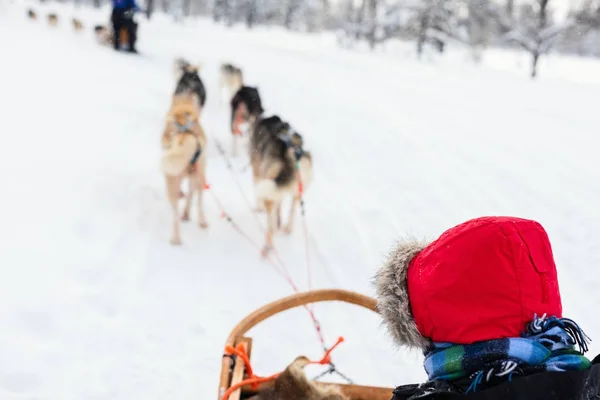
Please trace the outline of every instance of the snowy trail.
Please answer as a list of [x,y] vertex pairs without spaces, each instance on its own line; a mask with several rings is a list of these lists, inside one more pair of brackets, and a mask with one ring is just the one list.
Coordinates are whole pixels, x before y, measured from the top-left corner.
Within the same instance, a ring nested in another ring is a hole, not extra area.
[[[249,84],[258,85],[268,111],[282,116],[303,134],[315,160],[316,179],[306,198],[315,287],[339,287],[371,294],[370,279],[388,248],[398,236],[432,237],[453,224],[482,214],[509,214],[539,219],[549,230],[559,265],[566,313],[580,322],[593,339],[600,334],[600,322],[589,319],[598,300],[597,247],[599,162],[596,156],[598,116],[594,109],[599,87],[551,79],[533,84],[508,73],[467,66],[424,64],[377,55],[372,57],[330,48],[332,43],[263,29],[251,34],[242,29],[225,30],[203,21],[191,21],[180,27],[161,17],[140,24],[140,58],[96,46],[89,31],[77,37],[66,22],[56,29],[26,21],[20,5],[0,16],[0,43],[10,61],[0,69],[0,100],[6,109],[3,133],[9,145],[0,147],[0,169],[7,186],[0,213],[0,274],[0,399],[207,399],[215,396],[223,342],[232,327],[251,310],[292,292],[283,279],[219,216],[219,210],[207,193],[205,201],[210,230],[201,232],[193,223],[183,225],[183,248],[168,246],[170,216],[158,167],[159,137],[173,86],[171,63],[176,55],[203,62],[202,77],[208,88],[208,105],[202,119],[209,134],[229,149],[228,112],[217,104],[217,67],[222,60],[241,64]],[[341,334],[348,340],[334,355],[340,370],[364,384],[391,386],[423,379],[420,355],[394,350],[374,315],[348,306],[325,304],[315,308],[330,344]],[[256,370],[266,374],[280,369],[300,353],[318,358],[321,349],[304,310],[294,310],[255,329]],[[212,142],[209,146],[208,175],[213,190],[237,224],[260,243],[261,234],[232,179],[238,179],[248,197],[252,195],[249,171],[231,174]],[[300,218],[293,236],[276,238],[280,253],[301,290],[307,285]],[[76,11],[89,26],[104,20],[106,15],[83,9]],[[244,156],[233,160],[237,171],[245,165]],[[74,14],[71,8],[60,9],[65,19]],[[18,33],[19,47],[10,39]]]

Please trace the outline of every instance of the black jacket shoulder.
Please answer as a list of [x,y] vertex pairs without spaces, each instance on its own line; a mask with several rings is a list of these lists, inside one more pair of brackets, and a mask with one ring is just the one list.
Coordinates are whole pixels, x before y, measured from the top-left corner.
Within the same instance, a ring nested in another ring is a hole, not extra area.
[[484,390],[466,394],[448,382],[430,382],[419,385],[408,385],[397,387],[391,400],[583,400],[600,399],[600,364],[594,364],[590,369],[583,371],[555,372],[543,372],[527,376],[515,378],[512,380]]

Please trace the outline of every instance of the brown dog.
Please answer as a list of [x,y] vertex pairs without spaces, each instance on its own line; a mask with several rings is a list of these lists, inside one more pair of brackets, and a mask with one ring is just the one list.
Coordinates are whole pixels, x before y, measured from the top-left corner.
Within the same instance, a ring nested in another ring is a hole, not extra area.
[[80,31],[83,29],[83,25],[81,21],[75,18],[72,19],[72,24],[75,31]]
[[[102,45],[109,45],[113,43],[114,37],[114,33],[113,29],[103,25],[96,25],[94,28],[95,36],[98,43]],[[119,43],[128,43],[129,37],[127,29],[123,27],[119,33]]]
[[113,38],[112,34],[112,30],[105,26],[101,25],[96,25],[94,28],[95,36],[98,43],[102,45],[108,45],[112,42]]
[[[190,219],[190,211],[193,194],[197,193],[198,226],[204,229],[208,227],[203,208],[203,191],[205,187],[206,149],[207,140],[200,124],[198,111],[194,96],[190,95],[174,96],[171,108],[168,114],[162,138],[163,154],[161,164],[165,177],[167,196],[173,210],[173,224],[170,244],[177,245],[182,243],[180,233],[180,219],[186,221]],[[189,180],[189,189],[185,199],[185,204],[183,214],[179,215],[178,201],[180,197],[180,186],[185,177]]]
[[302,356],[295,359],[293,363],[286,368],[276,379],[273,386],[266,389],[261,390],[258,395],[252,397],[248,400],[290,400],[294,399],[311,400],[350,400],[344,396],[338,388],[334,386],[322,387],[308,380],[303,370],[304,367],[310,363],[306,357]]
[[56,26],[58,23],[58,17],[56,14],[52,13],[48,15],[48,22],[50,26]]

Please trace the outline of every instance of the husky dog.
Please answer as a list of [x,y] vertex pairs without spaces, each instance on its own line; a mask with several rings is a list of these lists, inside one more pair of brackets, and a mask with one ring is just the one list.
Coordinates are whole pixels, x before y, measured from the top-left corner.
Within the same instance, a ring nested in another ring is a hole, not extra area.
[[221,104],[225,104],[243,85],[243,74],[241,69],[231,64],[223,64],[220,68],[220,92]]
[[32,20],[36,20],[37,19],[37,15],[34,10],[30,9],[27,12],[28,18]]
[[264,111],[259,93],[257,88],[246,86],[242,86],[235,94],[231,101],[231,121],[232,143],[232,153],[235,157],[237,155],[239,139],[252,129]]
[[98,43],[102,45],[107,45],[111,43],[112,41],[112,32],[106,26],[100,25],[95,25],[94,30],[95,36]]
[[177,80],[176,88],[174,93],[175,95],[186,94],[192,94],[196,96],[200,111],[206,102],[206,92],[205,87],[199,75],[200,66],[193,65],[182,58],[175,59],[175,69]]
[[[98,43],[102,45],[107,46],[112,44],[114,40],[114,32],[112,27],[108,27],[103,25],[96,25],[94,28],[95,36]],[[126,28],[122,28],[120,31],[120,43],[128,43],[128,34]]]
[[[202,196],[205,185],[206,154],[205,150],[207,142],[204,132],[200,124],[195,95],[186,94],[174,96],[171,108],[168,114],[162,138],[163,154],[161,162],[162,170],[165,176],[167,196],[171,205],[173,213],[173,225],[170,243],[174,245],[181,245],[180,228],[180,219],[185,221],[189,220],[192,197],[195,191],[198,195],[197,202],[198,224],[203,229],[208,227],[204,213]],[[184,210],[181,218],[179,214],[178,201],[180,197],[180,186],[185,177],[189,179],[189,190],[186,196]]]
[[50,26],[56,26],[58,23],[58,17],[56,14],[52,13],[50,14],[48,14],[48,22]]
[[267,215],[267,225],[266,242],[263,254],[267,253],[273,246],[273,236],[277,228],[281,228],[281,203],[287,197],[292,196],[292,203],[287,223],[283,229],[284,233],[291,233],[293,228],[295,212],[303,194],[312,182],[312,155],[303,149],[303,139],[301,135],[293,131],[288,123],[283,121],[277,115],[266,118],[260,119],[256,124],[250,138],[250,162],[252,169],[257,200],[259,208],[264,207]]
[[273,386],[260,390],[259,394],[250,398],[249,400],[289,400],[293,399],[312,400],[349,400],[349,398],[343,395],[340,389],[335,386],[321,386],[308,380],[303,370],[304,367],[310,363],[305,356],[298,357],[276,378]]
[[75,31],[80,31],[83,29],[83,25],[81,21],[75,18],[72,18],[72,24]]

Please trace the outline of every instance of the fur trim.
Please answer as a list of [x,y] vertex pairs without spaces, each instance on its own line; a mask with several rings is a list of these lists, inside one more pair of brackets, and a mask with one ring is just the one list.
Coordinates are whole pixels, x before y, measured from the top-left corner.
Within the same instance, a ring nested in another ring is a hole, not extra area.
[[374,278],[374,283],[376,290],[378,303],[377,307],[391,336],[397,345],[403,345],[414,348],[426,349],[430,341],[423,337],[419,331],[412,314],[407,284],[408,267],[413,258],[429,244],[412,240],[400,243],[390,252],[385,263],[376,274]]

